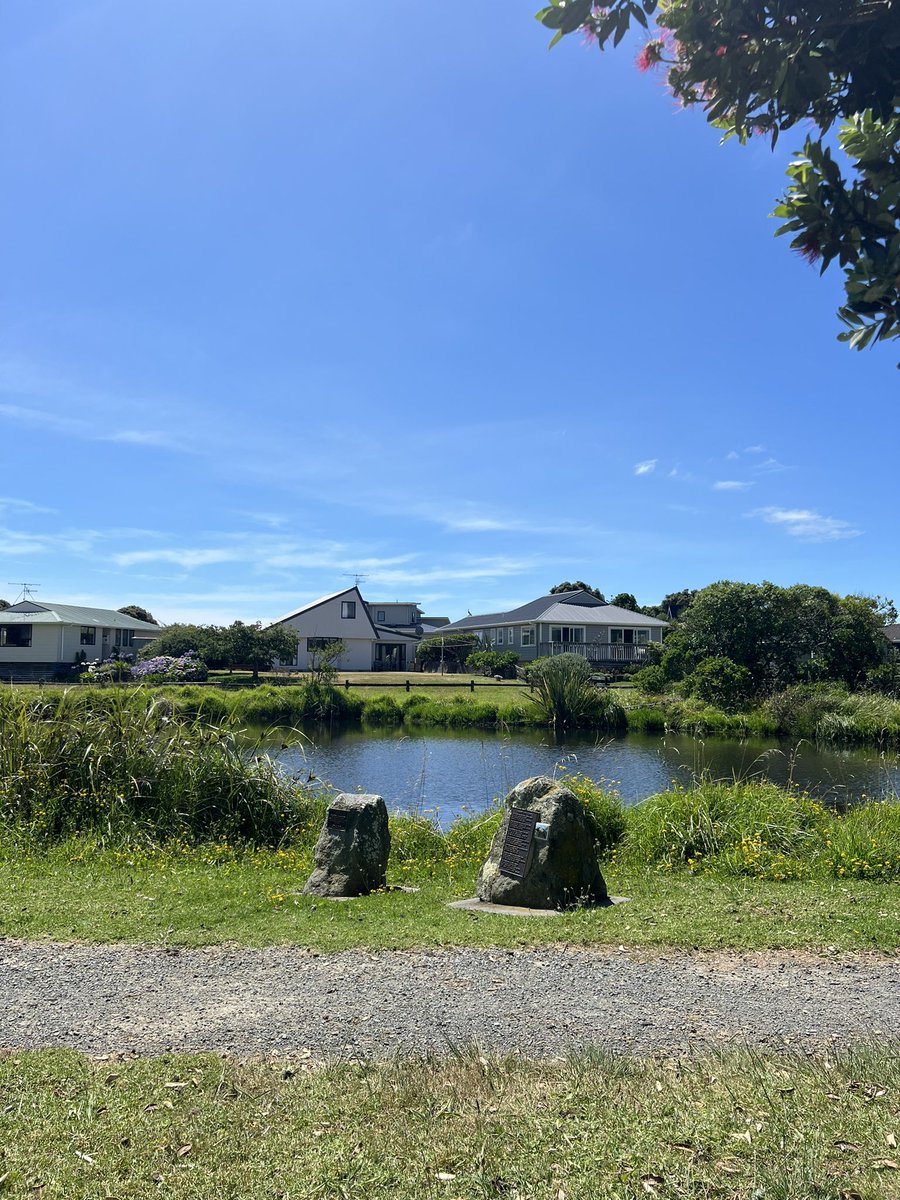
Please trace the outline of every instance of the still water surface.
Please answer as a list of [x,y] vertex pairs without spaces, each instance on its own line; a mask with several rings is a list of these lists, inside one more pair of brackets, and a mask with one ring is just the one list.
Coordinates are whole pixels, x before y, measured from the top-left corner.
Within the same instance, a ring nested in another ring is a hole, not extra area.
[[457,815],[481,812],[521,780],[539,774],[583,773],[594,780],[614,783],[625,803],[635,803],[678,782],[686,785],[701,774],[717,779],[764,777],[784,786],[791,783],[829,802],[847,803],[865,796],[881,798],[900,793],[900,757],[894,752],[883,756],[875,749],[830,748],[763,740],[696,739],[675,735],[663,737],[633,733],[616,738],[572,735],[559,741],[546,731],[519,731],[513,734],[433,730],[413,735],[401,731],[365,732],[357,729],[338,732],[310,731],[310,742],[282,746],[287,736],[268,739],[267,751],[304,780],[311,776],[344,792],[365,791],[383,795],[390,809],[429,814],[447,826]]

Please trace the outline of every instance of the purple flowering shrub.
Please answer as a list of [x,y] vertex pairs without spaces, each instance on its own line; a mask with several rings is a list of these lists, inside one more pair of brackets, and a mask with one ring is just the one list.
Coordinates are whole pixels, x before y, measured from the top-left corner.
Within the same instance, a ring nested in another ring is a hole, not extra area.
[[208,666],[191,650],[178,657],[162,655],[134,664],[133,655],[82,664],[82,678],[89,681],[102,682],[140,681],[154,683],[167,682],[181,683],[202,682],[208,678]]
[[148,682],[170,682],[185,683],[206,681],[208,674],[207,665],[191,650],[178,657],[161,655],[137,663],[131,667],[130,675],[133,680],[142,680]]

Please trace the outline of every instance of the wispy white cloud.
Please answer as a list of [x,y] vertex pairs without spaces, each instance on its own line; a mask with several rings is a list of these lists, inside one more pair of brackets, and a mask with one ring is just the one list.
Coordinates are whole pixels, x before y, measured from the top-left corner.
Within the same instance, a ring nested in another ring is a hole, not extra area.
[[789,466],[771,456],[751,468],[755,473],[760,475],[778,473],[790,469]]
[[633,469],[633,473],[637,476],[641,476],[653,473],[657,465],[658,459],[645,460],[636,464]]
[[739,459],[739,456],[737,452],[731,449],[725,457],[726,461],[733,461]]
[[754,486],[752,481],[722,480],[713,483],[712,488],[719,491],[744,491]]
[[163,431],[157,430],[126,429],[109,432],[91,422],[78,418],[74,418],[34,407],[15,404],[0,403],[0,417],[16,424],[37,428],[56,435],[86,441],[140,445],[157,448],[186,452],[188,447],[178,439]]
[[18,498],[0,496],[0,514],[7,511],[21,515],[36,514],[53,514],[58,510],[38,505],[30,501]]
[[671,479],[683,482],[687,482],[693,479],[693,473],[689,471],[684,471],[679,466],[674,467],[667,473],[667,477]]
[[783,529],[788,535],[809,542],[827,542],[852,538],[860,536],[862,531],[854,527],[847,521],[821,515],[814,510],[800,509],[784,509],[772,506],[754,510],[746,515],[759,519]]
[[744,453],[749,454],[760,454],[765,452],[766,448],[763,444],[753,445],[744,448]]

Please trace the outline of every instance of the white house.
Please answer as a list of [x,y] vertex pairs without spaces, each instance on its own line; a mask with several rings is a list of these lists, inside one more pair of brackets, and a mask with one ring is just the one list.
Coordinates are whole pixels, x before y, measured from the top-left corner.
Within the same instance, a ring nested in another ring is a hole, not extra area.
[[74,670],[76,662],[104,659],[133,651],[135,639],[155,638],[161,631],[161,627],[113,610],[53,603],[28,598],[0,611],[0,679],[11,681],[42,680]]
[[[346,649],[335,665],[343,671],[405,670],[412,666],[419,635],[407,626],[400,628],[374,620],[372,616],[384,611],[386,620],[392,605],[368,606],[355,586],[314,601],[277,620],[271,624],[288,626],[298,634],[298,649],[293,663],[280,663],[281,668],[307,670],[310,666],[310,654],[330,643],[341,641]],[[419,614],[418,605],[404,604],[389,614],[395,618]]]

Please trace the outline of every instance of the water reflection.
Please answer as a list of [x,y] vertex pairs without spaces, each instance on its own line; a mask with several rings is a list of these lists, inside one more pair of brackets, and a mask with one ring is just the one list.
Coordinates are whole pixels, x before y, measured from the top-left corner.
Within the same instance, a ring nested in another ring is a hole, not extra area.
[[436,816],[446,826],[458,815],[482,812],[520,780],[538,774],[560,775],[571,771],[614,784],[627,804],[678,784],[686,785],[700,776],[727,780],[763,777],[784,786],[793,785],[829,802],[845,804],[865,796],[883,798],[900,792],[900,760],[895,752],[885,756],[870,748],[824,748],[804,741],[796,745],[762,740],[697,739],[676,735],[661,737],[633,733],[612,739],[576,734],[557,740],[544,731],[521,731],[511,734],[430,730],[422,735],[399,731],[366,732],[357,729],[338,732],[309,731],[309,740],[283,746],[289,735],[268,736],[267,750],[303,779],[312,776],[342,791],[370,791],[384,796],[390,808]]

